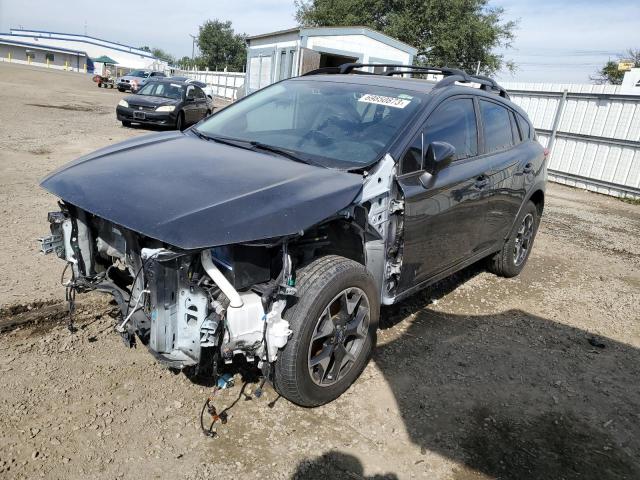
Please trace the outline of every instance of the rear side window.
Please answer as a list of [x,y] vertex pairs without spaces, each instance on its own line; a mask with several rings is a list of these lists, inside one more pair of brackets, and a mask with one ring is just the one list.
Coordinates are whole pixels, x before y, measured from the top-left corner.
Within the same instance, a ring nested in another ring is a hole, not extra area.
[[476,156],[478,152],[476,119],[473,101],[471,98],[460,98],[445,102],[441,105],[432,113],[427,122],[426,126],[424,144],[426,149],[431,142],[438,141],[446,142],[455,147],[456,153],[455,160]]
[[480,100],[480,111],[484,129],[485,153],[490,153],[507,149],[513,146],[513,138],[508,109],[492,102]]
[[528,120],[518,113],[516,116],[522,135],[523,139],[524,140],[533,138],[531,126]]

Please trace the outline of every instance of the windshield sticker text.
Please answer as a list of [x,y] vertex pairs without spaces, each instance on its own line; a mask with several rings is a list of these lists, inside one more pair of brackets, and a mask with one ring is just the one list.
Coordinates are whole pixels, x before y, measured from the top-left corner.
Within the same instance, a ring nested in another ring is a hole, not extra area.
[[392,97],[384,96],[370,94],[366,94],[360,97],[358,101],[368,103],[383,105],[395,108],[399,108],[404,109],[410,102],[410,100]]

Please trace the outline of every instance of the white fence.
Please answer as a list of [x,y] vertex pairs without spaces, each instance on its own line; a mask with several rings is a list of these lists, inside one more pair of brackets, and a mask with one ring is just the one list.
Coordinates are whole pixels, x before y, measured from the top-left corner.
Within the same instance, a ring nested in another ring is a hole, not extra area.
[[621,95],[619,86],[601,85],[557,84],[527,84],[506,82],[502,85],[507,89],[512,100],[525,110],[534,124],[541,143],[551,151],[548,167],[550,180],[615,196],[640,197],[640,95]]
[[197,71],[193,70],[176,70],[172,75],[179,76],[185,76],[205,83],[213,87],[215,95],[235,101],[238,97],[238,90],[244,85],[245,79],[245,74],[236,72]]

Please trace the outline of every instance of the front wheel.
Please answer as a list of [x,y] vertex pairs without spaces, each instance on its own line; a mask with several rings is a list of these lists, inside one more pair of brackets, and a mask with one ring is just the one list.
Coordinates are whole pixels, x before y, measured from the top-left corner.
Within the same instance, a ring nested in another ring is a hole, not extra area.
[[534,202],[528,201],[518,216],[510,234],[505,243],[502,249],[489,259],[489,270],[496,275],[508,278],[517,276],[524,268],[531,252],[539,224],[540,219],[538,210]]
[[292,335],[275,362],[274,383],[276,391],[295,404],[308,407],[318,406],[336,399],[359,377],[369,360],[375,344],[379,315],[379,295],[372,276],[364,266],[352,260],[337,256],[326,256],[315,260],[297,271],[297,302],[285,311],[284,317],[290,324]]
[[128,121],[123,120],[122,123],[123,127],[131,127],[131,123],[132,122]]

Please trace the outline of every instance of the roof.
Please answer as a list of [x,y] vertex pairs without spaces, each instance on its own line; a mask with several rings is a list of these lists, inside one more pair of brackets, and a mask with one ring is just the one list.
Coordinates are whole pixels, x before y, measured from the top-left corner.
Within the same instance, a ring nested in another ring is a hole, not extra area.
[[[136,50],[135,53],[154,58],[152,54],[141,49],[140,48],[104,39],[83,34],[77,34],[42,30],[32,29],[20,29],[10,28],[10,35],[18,35],[42,38],[47,38],[47,36],[51,37],[51,35],[62,35],[72,37],[78,37],[79,42],[83,39],[93,40],[107,43],[119,47],[124,47],[130,50]],[[48,36],[36,35],[29,35],[30,32],[47,35]]]
[[23,42],[0,38],[0,43],[5,44],[32,48],[30,49],[44,50],[52,52],[67,53],[88,57],[87,56],[86,52],[78,50],[66,49],[66,48],[50,46],[41,44],[35,45],[31,43]]
[[95,58],[91,59],[95,62],[113,64],[117,64],[117,62],[109,57],[105,55],[102,55],[102,56]]
[[[7,35],[13,37],[45,39],[49,38],[57,40],[71,42],[75,41],[107,48],[118,51],[156,60],[161,60],[149,53],[138,48],[86,35],[44,31],[36,30],[28,30],[10,29],[10,33],[0,33],[0,35]],[[60,35],[68,37],[77,37],[75,38],[67,38],[54,35]],[[38,35],[40,34],[47,34],[45,35]]]
[[343,27],[296,27],[247,37],[248,42],[253,39],[265,38],[292,33],[299,33],[300,36],[326,36],[349,35],[363,35],[374,39],[415,56],[418,50],[414,47],[397,39],[367,27],[363,26],[345,26]]
[[319,75],[295,77],[288,80],[291,81],[306,81],[311,80],[315,81],[332,82],[359,84],[389,87],[396,88],[419,93],[429,93],[438,82],[423,79],[402,77],[393,77],[378,75],[347,75],[325,74],[317,74]]

